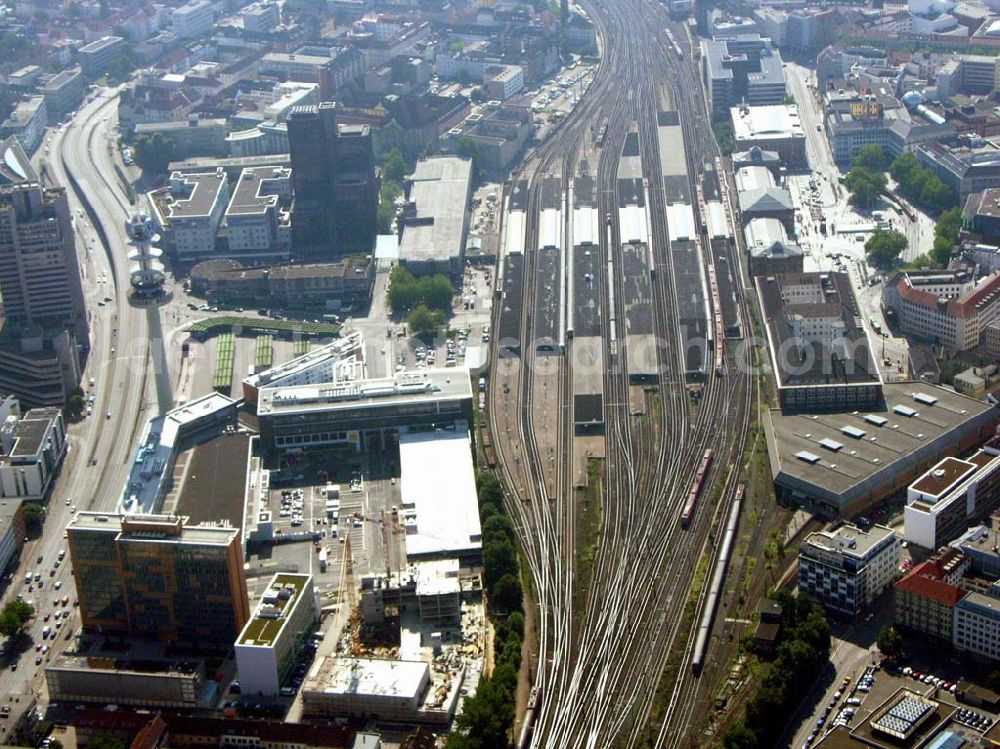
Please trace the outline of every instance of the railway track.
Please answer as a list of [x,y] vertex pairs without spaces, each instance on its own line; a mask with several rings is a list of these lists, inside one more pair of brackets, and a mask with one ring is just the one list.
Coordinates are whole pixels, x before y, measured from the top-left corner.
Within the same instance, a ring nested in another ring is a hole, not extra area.
[[[686,388],[678,297],[690,290],[676,289],[656,131],[662,81],[670,104],[681,114],[691,195],[696,195],[701,163],[717,155],[695,71],[676,51],[687,37],[676,30],[667,38],[667,15],[661,7],[636,0],[587,6],[603,42],[604,60],[586,97],[560,130],[540,148],[516,178],[529,178],[528,216],[538,217],[543,179],[558,176],[564,192],[582,157],[597,160],[597,206],[601,221],[599,273],[593,284],[601,289],[607,470],[602,537],[582,611],[574,612],[575,510],[570,466],[572,356],[557,360],[554,373],[536,374],[531,313],[536,280],[537,220],[528,220],[520,313],[521,355],[512,361],[494,352],[492,371],[506,378],[501,388],[495,374],[490,396],[491,427],[501,469],[514,494],[507,498],[533,579],[538,613],[538,654],[532,715],[536,722],[523,735],[523,745],[541,747],[686,746],[698,724],[697,707],[706,687],[691,674],[692,641],[686,594],[702,558],[713,555],[709,529],[723,517],[738,480],[753,385],[749,368],[731,365],[728,377],[704,362],[703,400],[694,408]],[[659,379],[639,392],[630,382],[628,353],[622,336],[624,287],[617,167],[625,135],[633,126],[638,134],[650,224],[649,249],[654,333],[659,345]],[[707,448],[716,452],[715,466],[709,471],[702,503],[684,529],[680,517],[691,477]],[[538,424],[541,413],[559,412],[555,432],[557,460],[547,462],[537,434],[553,439],[551,425]],[[515,429],[500,433],[501,415],[511,391],[519,398]],[[668,681],[663,676],[672,652],[683,651],[683,660]],[[629,405],[643,399],[645,416],[635,416]],[[730,246],[731,262],[739,268],[739,253]],[[736,303],[746,312],[742,294]],[[657,696],[667,697],[658,709]]]

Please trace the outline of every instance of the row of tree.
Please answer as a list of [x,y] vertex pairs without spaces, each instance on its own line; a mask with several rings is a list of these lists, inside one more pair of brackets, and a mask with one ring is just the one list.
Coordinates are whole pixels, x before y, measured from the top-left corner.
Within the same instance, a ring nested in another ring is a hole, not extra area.
[[913,153],[904,153],[890,161],[883,149],[876,145],[868,145],[860,149],[851,162],[851,168],[845,178],[844,183],[850,193],[850,203],[856,210],[870,211],[887,188],[886,169],[897,183],[899,192],[911,202],[930,212],[939,213],[954,207],[957,203],[957,195],[932,171],[920,166]]
[[742,719],[730,725],[723,734],[723,746],[727,749],[768,749],[779,745],[788,718],[793,715],[803,696],[807,694],[815,681],[818,673],[828,661],[830,646],[830,630],[822,607],[808,596],[795,597],[785,591],[776,595],[782,606],[782,640],[778,647],[776,659],[765,667],[756,682],[755,691],[746,704]]
[[388,294],[388,302],[394,314],[406,314],[409,329],[411,334],[426,341],[432,339],[443,326],[451,312],[454,290],[448,278],[441,274],[416,278],[405,267],[398,265],[391,271]]
[[940,213],[957,206],[957,196],[933,171],[920,166],[915,156],[911,153],[904,153],[894,159],[889,168],[890,174],[897,183],[899,192],[913,203],[932,213]]
[[170,138],[158,132],[150,136],[142,135],[135,137],[132,143],[135,161],[143,170],[153,174],[162,174],[166,172],[170,162],[174,161],[176,156],[176,143]]
[[489,603],[489,611],[494,627],[494,651],[495,667],[492,674],[481,678],[475,695],[465,700],[461,714],[456,718],[456,729],[447,739],[446,749],[503,749],[511,745],[515,711],[515,700],[524,634],[523,597],[520,581],[514,531],[505,508],[503,489],[494,474],[485,474],[479,477],[478,490],[483,537],[484,581]]
[[410,166],[399,149],[393,148],[384,156],[381,173],[381,198],[377,212],[377,221],[379,233],[387,233],[391,232],[392,221],[396,213],[395,201],[402,193],[402,184],[405,176],[412,171]]

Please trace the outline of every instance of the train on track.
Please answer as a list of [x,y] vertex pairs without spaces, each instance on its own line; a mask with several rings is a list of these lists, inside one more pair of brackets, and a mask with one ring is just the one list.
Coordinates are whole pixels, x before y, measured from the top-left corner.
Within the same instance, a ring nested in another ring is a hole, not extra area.
[[530,745],[534,730],[534,726],[538,713],[541,701],[541,688],[536,686],[531,689],[528,700],[518,744],[518,749],[527,749]]
[[745,497],[746,485],[741,483],[737,487],[730,510],[715,567],[700,621],[691,662],[693,676],[699,676],[704,665],[713,622],[718,606],[736,535],[741,507]]
[[598,132],[598,134],[594,145],[598,148],[602,148],[606,136],[609,123],[608,118],[604,118]]
[[698,500],[703,490],[707,475],[713,460],[714,454],[713,450],[709,448],[705,452],[702,458],[697,472],[689,491],[687,499],[682,511],[681,518],[681,522],[682,528],[687,529],[690,525],[697,507]]
[[668,28],[665,29],[665,34],[674,52],[678,59],[683,59],[683,52],[672,31]]

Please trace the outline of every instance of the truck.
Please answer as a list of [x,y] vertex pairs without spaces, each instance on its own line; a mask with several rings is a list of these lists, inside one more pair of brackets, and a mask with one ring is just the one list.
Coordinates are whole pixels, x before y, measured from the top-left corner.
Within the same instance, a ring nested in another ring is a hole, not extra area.
[[319,555],[319,563],[321,572],[327,572],[328,552],[325,546],[320,550]]

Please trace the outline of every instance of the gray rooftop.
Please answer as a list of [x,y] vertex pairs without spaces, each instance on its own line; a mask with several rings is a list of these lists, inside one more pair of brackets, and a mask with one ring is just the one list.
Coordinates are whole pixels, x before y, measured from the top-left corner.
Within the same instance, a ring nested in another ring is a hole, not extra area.
[[269,207],[278,205],[279,200],[277,189],[278,181],[289,181],[291,174],[291,170],[283,167],[257,167],[243,171],[231,198],[227,211],[227,215],[244,215],[263,214]]
[[467,202],[470,188],[472,165],[471,160],[448,156],[440,156],[422,160],[417,163],[415,172],[410,178],[409,201],[415,204],[415,217],[406,216],[400,247],[400,255],[403,261],[436,261],[446,263],[460,256],[466,224]]
[[[226,175],[220,171],[209,173],[194,173],[179,175],[190,192],[187,197],[175,198],[169,205],[169,215],[171,219],[178,218],[186,218],[207,216],[211,214],[213,207],[220,198],[220,194],[226,183]],[[171,175],[172,181],[176,175]]]
[[[883,384],[885,408],[880,411],[813,414],[785,414],[776,408],[766,412],[764,423],[775,483],[840,506],[846,506],[870,496],[881,487],[903,476],[921,472],[957,444],[994,427],[999,413],[992,405],[920,381]],[[932,406],[913,400],[916,392],[930,393],[938,399]],[[860,438],[846,435],[844,427],[853,427],[865,433]],[[907,416],[894,410],[898,405],[913,410],[913,416]]]

